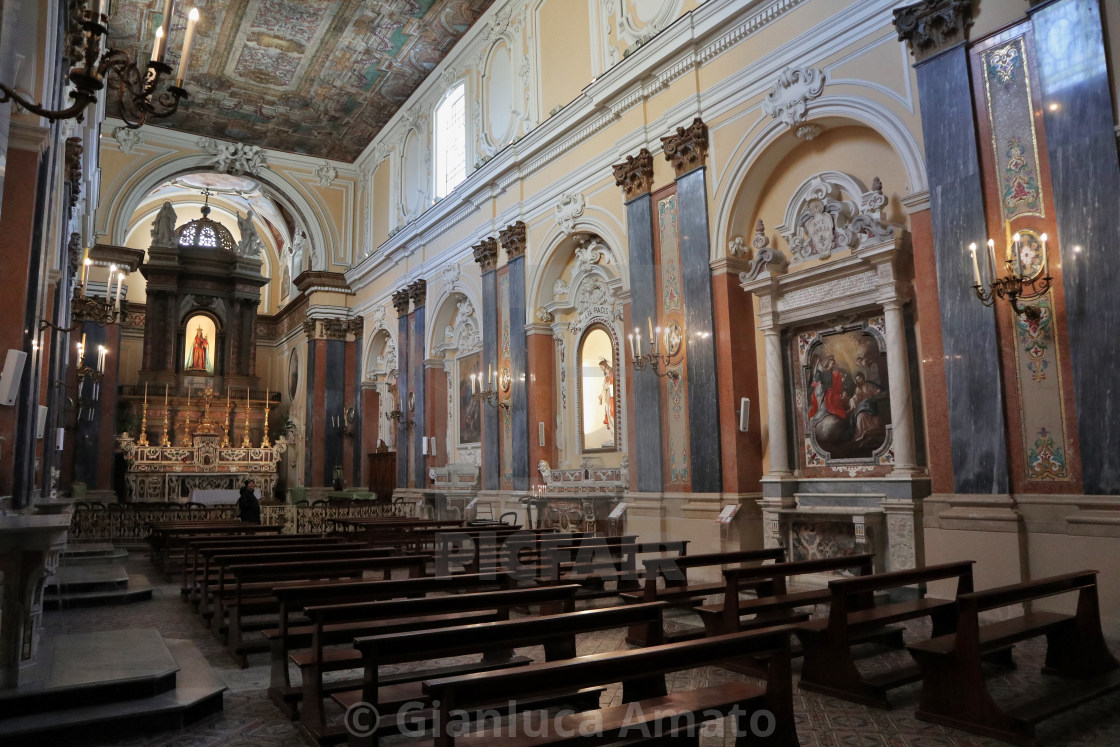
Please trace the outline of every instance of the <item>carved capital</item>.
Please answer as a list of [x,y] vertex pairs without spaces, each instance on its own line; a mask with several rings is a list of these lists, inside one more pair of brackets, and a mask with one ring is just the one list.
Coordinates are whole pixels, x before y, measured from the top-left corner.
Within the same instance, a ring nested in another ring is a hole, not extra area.
[[666,159],[672,164],[677,178],[697,168],[705,165],[708,152],[708,129],[698,116],[688,128],[680,127],[676,128],[676,134],[661,138]]
[[474,257],[475,261],[479,264],[483,273],[494,270],[496,266],[498,247],[498,241],[491,237],[485,239],[473,247]]
[[653,159],[648,149],[642,148],[637,156],[627,156],[625,162],[613,165],[613,173],[616,180],[616,185],[622,187],[627,201],[651,191],[653,182]]
[[523,256],[526,248],[526,224],[520,220],[499,231],[499,239],[506,252],[508,261]]
[[426,291],[426,281],[422,279],[418,279],[407,286],[408,295],[411,299],[415,308],[418,308],[425,305]]
[[894,10],[894,22],[899,40],[908,42],[916,61],[922,61],[949,47],[967,40],[967,29],[973,24],[971,0],[925,0]]
[[71,211],[76,205],[81,194],[82,165],[81,161],[84,150],[83,142],[81,137],[68,137],[65,142],[64,158],[67,175],[66,179],[70,182],[71,187],[70,198],[70,205]]
[[302,324],[304,335],[310,340],[317,339],[318,323],[316,319],[305,319]]
[[320,320],[320,329],[322,338],[329,340],[345,340],[348,335],[360,335],[362,330],[362,319],[336,319],[332,318]]
[[406,287],[397,291],[392,294],[392,302],[399,316],[404,316],[408,314],[409,308],[409,292]]

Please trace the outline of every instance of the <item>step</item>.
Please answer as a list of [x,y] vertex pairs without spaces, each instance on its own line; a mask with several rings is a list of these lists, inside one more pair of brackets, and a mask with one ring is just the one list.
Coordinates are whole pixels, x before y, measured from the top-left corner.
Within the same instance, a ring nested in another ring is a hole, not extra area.
[[147,577],[141,574],[133,574],[128,577],[126,587],[100,590],[73,591],[68,587],[62,590],[48,587],[44,595],[43,605],[45,610],[69,609],[73,608],[127,604],[135,602],[152,600],[153,588]]
[[60,553],[60,565],[71,565],[82,563],[113,561],[120,562],[126,560],[129,554],[127,550],[115,547],[112,543],[92,542],[86,543],[68,543]]
[[128,586],[129,574],[123,566],[115,564],[100,564],[96,565],[87,565],[59,567],[53,576],[48,579],[46,589],[47,593],[100,591],[115,589],[122,589]]
[[91,727],[96,726],[98,740],[120,734],[148,734],[180,728],[199,719],[222,710],[225,685],[212,669],[196,646],[188,640],[166,639],[165,644],[178,669],[177,686],[165,692],[136,699],[90,704],[0,720],[0,744],[10,747],[21,745],[41,747],[45,744],[59,744],[69,739],[78,744],[89,741]]

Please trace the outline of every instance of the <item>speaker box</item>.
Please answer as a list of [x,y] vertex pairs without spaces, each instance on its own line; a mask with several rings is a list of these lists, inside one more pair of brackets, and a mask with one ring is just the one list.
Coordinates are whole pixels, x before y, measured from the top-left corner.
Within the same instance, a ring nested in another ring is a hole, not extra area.
[[745,433],[748,431],[749,423],[750,407],[751,403],[749,398],[743,397],[741,400],[741,406],[739,416],[739,431]]
[[25,352],[20,350],[10,349],[7,353],[3,370],[0,374],[0,405],[10,406],[15,404],[18,394],[22,377],[25,367],[27,356]]

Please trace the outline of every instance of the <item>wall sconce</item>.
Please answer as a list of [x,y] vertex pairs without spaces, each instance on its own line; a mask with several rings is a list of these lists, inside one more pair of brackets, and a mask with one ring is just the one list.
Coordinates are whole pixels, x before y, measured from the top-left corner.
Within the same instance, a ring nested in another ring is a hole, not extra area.
[[[488,375],[486,381],[486,390],[481,389],[483,381],[481,373],[470,375],[472,390],[472,400],[480,400],[489,406],[501,409],[510,409],[509,403],[501,401],[500,394],[493,387],[492,366],[488,366]],[[511,383],[511,376],[508,367],[499,372],[499,385],[503,391],[508,391]]]
[[71,303],[72,317],[108,325],[117,322],[123,308],[122,304],[123,282],[126,276],[123,268],[111,263],[106,284],[104,301],[86,295],[89,268],[92,264],[87,248],[82,270],[81,282],[78,288],[78,293]]
[[173,69],[163,61],[164,50],[160,42],[168,35],[170,28],[170,0],[165,5],[163,26],[157,31],[150,60],[142,72],[123,50],[109,49],[101,56],[101,39],[107,32],[104,8],[106,0],[98,0],[96,10],[80,9],[82,16],[81,26],[83,42],[81,49],[84,65],[70,69],[67,80],[77,89],[69,92],[74,104],[62,110],[49,110],[22,97],[11,87],[0,82],[0,103],[14,101],[23,109],[53,121],[74,118],[81,123],[86,107],[97,100],[97,92],[104,88],[109,77],[114,77],[121,117],[129,128],[136,129],[143,125],[148,117],[163,118],[176,112],[182,99],[188,97],[187,91],[182,87],[196,24],[199,18],[198,9],[191,8],[184,43],[174,85],[169,85],[163,93],[155,94],[162,77],[171,73]]
[[997,297],[1007,300],[1015,314],[1036,321],[1041,314],[1037,306],[1020,306],[1019,301],[1040,297],[1050,290],[1052,279],[1048,271],[1047,234],[1038,235],[1031,231],[1023,230],[1010,237],[1008,243],[1008,256],[1004,261],[1008,274],[997,278],[994,240],[987,240],[989,273],[990,281],[986,290],[983,285],[980,274],[975,243],[969,245],[974,275],[973,288],[979,300],[986,306],[993,306]]
[[[404,393],[400,392],[400,409],[395,409],[384,414],[388,421],[395,421],[402,425],[411,426],[415,423],[412,419],[405,419],[406,414]],[[411,411],[414,407],[415,399],[414,394],[410,393],[408,401],[408,410]]]
[[[651,319],[647,318],[649,329],[649,344],[651,352],[643,353],[640,329],[635,328],[634,333],[628,335],[634,369],[640,371],[650,368],[658,377],[667,377],[675,383],[679,381],[680,375],[679,371],[668,369],[675,357],[683,356],[685,344],[683,330],[677,322],[671,321],[664,329],[660,326],[654,327]],[[665,349],[662,353],[662,343]],[[660,371],[664,366],[665,372]]]

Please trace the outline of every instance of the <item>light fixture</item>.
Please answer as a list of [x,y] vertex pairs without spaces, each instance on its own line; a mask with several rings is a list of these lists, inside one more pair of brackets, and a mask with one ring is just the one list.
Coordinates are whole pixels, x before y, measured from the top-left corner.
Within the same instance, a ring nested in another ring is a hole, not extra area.
[[[488,365],[488,373],[485,384],[487,388],[483,389],[483,378],[480,371],[476,374],[470,374],[471,384],[472,400],[480,400],[489,406],[501,409],[510,409],[510,403],[501,401],[500,393],[493,388],[493,367]],[[499,385],[503,391],[508,391],[510,384],[511,376],[508,368],[504,368],[499,374]]]
[[125,268],[111,263],[106,283],[104,300],[87,295],[88,271],[92,263],[87,250],[77,296],[71,301],[71,313],[73,318],[91,321],[107,325],[116,323],[121,315],[123,284],[126,277]]
[[670,368],[675,357],[683,355],[685,344],[683,330],[676,321],[670,321],[664,329],[660,326],[653,326],[652,319],[648,318],[650,352],[642,353],[641,331],[637,327],[632,334],[628,335],[633,365],[636,372],[650,368],[658,377],[667,377],[675,383],[680,380],[680,371]]
[[104,12],[105,0],[98,0],[96,10],[85,9],[85,0],[78,0],[82,42],[78,48],[84,65],[70,69],[68,79],[74,88],[69,94],[74,103],[65,109],[49,110],[22,97],[12,88],[0,82],[0,103],[14,101],[25,110],[53,121],[74,118],[79,122],[83,120],[86,107],[97,100],[97,94],[112,78],[116,91],[120,116],[128,128],[135,129],[143,125],[149,117],[164,118],[176,112],[181,100],[189,96],[183,85],[195,28],[200,15],[195,7],[189,13],[185,39],[174,84],[157,93],[162,77],[171,73],[173,69],[162,60],[167,47],[160,44],[170,32],[171,0],[165,4],[163,25],[156,35],[151,58],[142,72],[125,51],[111,48],[101,55],[101,39],[107,32],[107,17]]
[[1007,256],[1004,262],[1007,273],[1001,277],[997,276],[998,263],[995,256],[995,243],[991,238],[987,242],[988,251],[989,283],[986,289],[981,279],[975,242],[969,245],[974,275],[973,288],[979,300],[986,306],[993,306],[997,297],[1007,300],[1015,314],[1035,321],[1042,315],[1038,307],[1033,305],[1022,306],[1019,302],[1043,296],[1050,289],[1052,280],[1048,270],[1047,234],[1023,230],[1008,239]]

